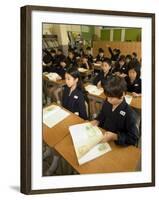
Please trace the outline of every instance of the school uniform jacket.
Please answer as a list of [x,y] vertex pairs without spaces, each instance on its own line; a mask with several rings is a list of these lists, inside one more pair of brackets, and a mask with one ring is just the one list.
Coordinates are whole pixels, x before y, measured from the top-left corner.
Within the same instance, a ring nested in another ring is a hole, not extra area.
[[104,56],[100,57],[99,53],[96,58],[96,62],[100,61],[103,62],[105,58]]
[[109,53],[110,51],[111,57],[111,61],[118,61],[119,55],[121,53],[114,54],[110,46],[108,49]]
[[68,56],[66,63],[66,64],[68,67],[72,67],[77,66],[77,62],[75,58],[74,59],[70,59]]
[[86,110],[84,94],[83,95],[82,91],[77,88],[73,91],[71,92],[73,93],[69,94],[70,92],[70,88],[68,86],[64,86],[64,89],[62,99],[62,106],[70,111],[74,113],[79,113],[79,116],[84,119],[87,119],[87,115]]
[[106,131],[110,131],[117,134],[118,138],[115,142],[116,143],[120,145],[134,145],[137,143],[138,139],[138,130],[136,126],[135,112],[131,109],[131,107],[126,103],[125,98],[122,103],[113,111],[112,110],[112,105],[107,101],[104,102],[102,107],[101,111],[96,119],[97,120],[99,121],[99,126],[106,130]]
[[65,78],[66,68],[63,68],[63,67],[59,65],[60,66],[55,66],[51,68],[51,72],[56,73],[60,76],[61,76],[63,80]]
[[106,76],[104,76],[104,72],[102,71],[99,72],[99,73],[95,78],[93,82],[94,85],[97,85],[100,80],[102,85],[103,84],[106,82],[106,81],[111,75],[110,71]]
[[122,74],[122,73],[127,74],[128,74],[128,66],[125,64],[122,66],[119,65],[119,63],[117,63],[113,71],[113,73],[118,72]]
[[132,83],[131,82],[129,77],[127,77],[129,76],[125,77],[125,79],[127,83],[127,91],[130,92],[134,92],[140,94],[141,92],[141,79],[140,78],[136,80]]

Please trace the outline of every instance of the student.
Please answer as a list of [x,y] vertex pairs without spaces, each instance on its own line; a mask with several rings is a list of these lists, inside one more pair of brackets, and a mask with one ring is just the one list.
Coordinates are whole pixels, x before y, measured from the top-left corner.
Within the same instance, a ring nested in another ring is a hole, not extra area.
[[121,55],[118,62],[117,62],[113,71],[111,72],[114,73],[122,77],[126,77],[127,75],[127,66],[125,62],[127,62],[125,60],[125,56],[123,55]]
[[128,75],[129,76],[125,77],[125,79],[127,83],[127,90],[128,92],[132,92],[133,96],[138,97],[136,96],[141,96],[141,83],[140,74],[140,70],[138,66],[138,65],[135,64],[137,63],[132,61],[130,64],[130,66],[128,71]]
[[102,66],[102,71],[99,72],[99,73],[95,78],[93,82],[94,85],[98,85],[96,86],[100,88],[101,86],[102,88],[102,85],[111,74],[110,70],[111,68],[111,60],[109,58],[105,58],[102,63],[101,68]]
[[137,55],[136,51],[135,53],[134,51],[132,54],[132,60],[138,62]]
[[[60,97],[62,92],[62,88],[57,86],[58,85],[53,85],[47,89],[47,102],[48,104],[52,102],[53,100],[56,101],[57,104],[61,104],[61,97]],[[53,70],[52,71],[53,73],[57,73],[60,77],[61,79],[65,79],[66,67],[66,59],[64,59],[60,61],[60,65],[58,66],[54,66]]]
[[91,64],[88,60],[88,56],[87,55],[83,55],[81,59],[81,62],[80,67],[83,68],[88,69],[88,70],[92,68]]
[[85,91],[83,87],[79,71],[75,68],[72,67],[68,68],[65,75],[66,85],[64,88],[62,98],[62,106],[72,112],[78,114],[81,118],[86,119],[87,119],[86,107],[85,102]]
[[104,58],[104,50],[101,48],[99,48],[98,51],[98,55],[96,57],[96,63],[100,63],[103,62]]
[[77,61],[76,60],[74,51],[71,49],[70,49],[68,53],[67,61],[67,65],[68,67],[72,67],[77,66]]
[[120,53],[120,49],[114,48],[112,51],[112,48],[108,45],[107,45],[109,53],[111,54],[111,58],[110,58],[112,62],[114,62],[118,61]]
[[43,57],[43,72],[48,72],[49,73],[52,68],[52,59],[51,55],[47,54],[46,53]]
[[93,63],[93,57],[91,51],[91,47],[88,46],[86,49],[86,53],[84,54],[86,54],[88,58],[88,62],[91,63]]
[[59,65],[61,60],[65,59],[66,58],[64,54],[63,53],[62,49],[58,48],[56,55],[56,60],[55,65]]
[[[100,72],[95,78],[93,82],[93,84],[97,86],[99,88],[103,87],[106,84],[107,80],[111,75],[110,68],[111,70],[111,60],[109,58],[105,58],[103,62],[102,63],[102,71],[100,71]],[[92,99],[90,102],[91,111],[92,115],[92,118],[96,118],[97,117],[97,113],[99,109],[99,105],[100,107],[99,103],[98,103],[94,100]]]
[[91,122],[93,125],[97,125],[101,127],[106,130],[102,142],[107,142],[114,141],[116,144],[121,145],[136,145],[138,140],[138,130],[136,124],[136,120],[134,111],[131,108],[126,102],[124,96],[124,95],[126,91],[126,83],[124,79],[124,78],[114,75],[107,82],[107,84],[105,84],[104,91],[107,97],[106,101],[104,102],[100,113],[96,119]]
[[51,49],[50,53],[52,58],[52,64],[55,65],[56,63],[56,50],[55,49]]

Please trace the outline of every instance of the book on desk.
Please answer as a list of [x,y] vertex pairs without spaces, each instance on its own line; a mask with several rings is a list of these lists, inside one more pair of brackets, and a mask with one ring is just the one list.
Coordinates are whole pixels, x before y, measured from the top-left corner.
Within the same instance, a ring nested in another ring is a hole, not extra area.
[[88,122],[89,123],[84,123],[70,126],[69,129],[72,139],[74,147],[79,165],[81,165],[98,157],[103,155],[108,152],[111,151],[111,148],[109,144],[107,143],[99,143],[102,141],[103,137],[103,135],[101,131],[97,126],[93,126],[92,124]]

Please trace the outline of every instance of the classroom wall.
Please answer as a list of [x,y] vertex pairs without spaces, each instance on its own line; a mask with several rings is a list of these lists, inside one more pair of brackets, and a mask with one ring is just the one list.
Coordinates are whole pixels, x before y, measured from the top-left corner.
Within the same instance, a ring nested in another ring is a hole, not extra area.
[[121,50],[121,54],[128,55],[126,54],[131,54],[135,51],[137,53],[139,60],[141,57],[141,42],[118,42],[102,41],[94,41],[93,44],[93,54],[94,58],[98,53],[98,49],[101,48],[103,48],[105,52],[105,56],[110,57],[110,53],[109,53],[107,45],[109,45],[112,49],[117,48],[119,48]]

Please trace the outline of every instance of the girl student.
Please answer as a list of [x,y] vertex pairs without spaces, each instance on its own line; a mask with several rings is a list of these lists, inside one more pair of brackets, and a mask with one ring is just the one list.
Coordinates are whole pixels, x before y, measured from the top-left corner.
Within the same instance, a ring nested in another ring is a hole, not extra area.
[[[93,84],[97,86],[98,90],[99,89],[106,83],[107,79],[111,76],[111,71],[110,73],[111,67],[111,60],[109,58],[105,58],[103,61],[101,66],[102,70],[100,72],[95,78],[93,82]],[[98,106],[96,101],[94,100],[92,100],[90,105],[92,113],[92,117],[95,118],[97,115],[97,110],[99,110],[99,106]]]
[[131,92],[133,96],[138,97],[136,96],[141,96],[141,85],[140,70],[139,63],[137,63],[133,61],[130,64],[128,72],[128,76],[126,77],[125,78],[127,85],[127,92]]
[[65,76],[66,86],[64,86],[64,88],[62,96],[62,106],[72,112],[80,116],[81,118],[85,119],[89,118],[87,117],[86,106],[86,92],[84,88],[81,80],[80,73],[77,68],[73,67],[69,67],[66,71]]

